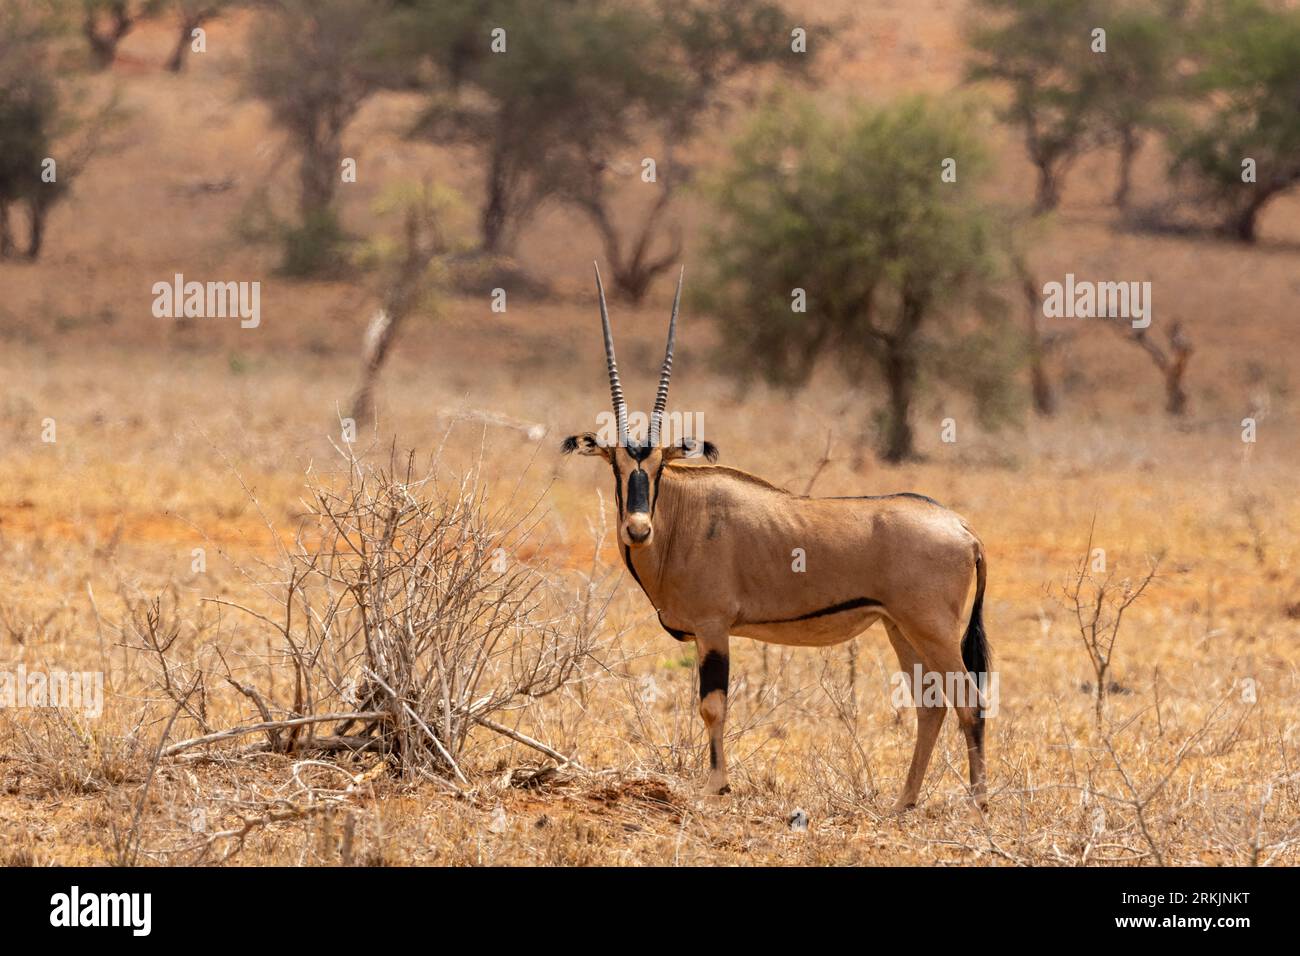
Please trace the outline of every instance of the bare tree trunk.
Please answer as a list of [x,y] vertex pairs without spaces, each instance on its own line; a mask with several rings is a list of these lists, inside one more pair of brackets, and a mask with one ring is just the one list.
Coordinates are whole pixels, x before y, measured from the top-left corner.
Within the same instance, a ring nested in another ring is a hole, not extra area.
[[304,225],[331,211],[338,180],[341,148],[337,135],[330,134],[324,142],[305,144],[300,167],[300,212]]
[[1168,331],[1169,350],[1167,351],[1148,335],[1146,329],[1132,330],[1127,337],[1146,351],[1163,376],[1166,395],[1165,411],[1171,416],[1180,417],[1187,413],[1188,398],[1184,385],[1184,378],[1190,358],[1194,350],[1181,324],[1175,321]]
[[1035,207],[1035,214],[1044,214],[1057,208],[1060,201],[1060,189],[1058,173],[1050,161],[1043,160],[1035,162],[1038,174]]
[[1058,399],[1052,383],[1045,369],[1040,346],[1034,345],[1031,360],[1031,389],[1035,412],[1039,415],[1045,417],[1052,417],[1058,409]]
[[413,208],[408,213],[405,225],[405,254],[394,280],[384,297],[383,305],[373,318],[367,331],[361,378],[351,404],[351,417],[358,422],[370,417],[374,409],[373,396],[379,375],[389,355],[400,328],[419,302],[425,276],[432,261],[447,249],[436,225]]
[[499,149],[494,148],[491,157],[487,186],[487,200],[480,214],[480,234],[482,251],[488,254],[494,255],[502,251],[509,214],[507,176],[504,157]]
[[1131,186],[1132,166],[1141,144],[1141,140],[1136,130],[1130,126],[1125,126],[1120,132],[1119,178],[1113,204],[1122,209],[1128,208]]
[[1169,334],[1171,357],[1166,367],[1162,369],[1165,377],[1166,393],[1166,411],[1173,416],[1182,416],[1186,414],[1188,399],[1183,383],[1187,365],[1193,349],[1185,337],[1180,323],[1175,323]]
[[26,252],[26,258],[31,261],[37,260],[42,250],[46,217],[50,208],[48,204],[36,197],[28,201],[29,235],[29,240]]
[[129,11],[127,0],[115,0],[108,8],[109,23],[101,30],[97,12],[92,7],[86,10],[82,26],[83,32],[89,44],[95,64],[100,69],[105,69],[111,65],[115,58],[117,48],[123,38],[130,32],[135,22]]
[[361,378],[351,403],[349,415],[357,422],[370,418],[374,409],[373,395],[379,374],[386,359],[400,323],[393,320],[393,315],[381,308],[373,317],[366,333],[366,341]]
[[13,237],[10,229],[9,212],[9,201],[0,199],[0,259],[9,257],[14,251]]
[[1041,308],[1037,282],[1024,262],[1018,259],[1014,265],[1018,275],[1027,307],[1031,388],[1035,413],[1045,417],[1054,415],[1058,407],[1057,395],[1046,366],[1046,356],[1052,342],[1043,336],[1040,324]]
[[914,456],[914,436],[910,421],[910,412],[917,368],[915,359],[906,347],[891,343],[886,352],[884,367],[886,383],[889,392],[887,424],[883,457],[891,463],[899,463]]
[[201,26],[212,14],[207,10],[190,17],[183,17],[177,43],[166,65],[167,70],[174,73],[180,73],[184,68],[187,57],[192,45],[192,34],[195,29]]
[[1257,238],[1257,221],[1259,212],[1271,196],[1271,193],[1261,193],[1243,208],[1233,212],[1227,218],[1222,227],[1223,231],[1234,238],[1247,243],[1254,243]]

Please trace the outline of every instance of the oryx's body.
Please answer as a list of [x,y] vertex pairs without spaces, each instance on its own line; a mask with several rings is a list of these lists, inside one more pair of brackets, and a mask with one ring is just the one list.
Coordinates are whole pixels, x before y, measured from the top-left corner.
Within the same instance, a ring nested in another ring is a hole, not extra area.
[[823,646],[850,639],[882,617],[909,619],[922,610],[911,606],[918,598],[928,603],[929,595],[916,595],[914,582],[919,572],[953,586],[951,615],[960,616],[978,553],[978,541],[960,517],[927,499],[908,495],[853,498],[812,498],[795,496],[744,472],[720,466],[673,463],[656,476],[653,542],[635,550],[624,546],[624,557],[669,633],[688,639],[704,624],[723,624],[730,634],[784,645]]
[[[621,549],[627,566],[652,603],[664,628],[677,639],[696,642],[700,677],[701,714],[710,731],[711,767],[708,788],[715,793],[728,790],[723,742],[731,635],[786,645],[823,646],[847,641],[882,619],[903,673],[911,676],[916,665],[947,679],[985,674],[989,661],[981,614],[986,569],[981,543],[962,518],[922,495],[905,494],[851,498],[811,498],[793,495],[751,475],[731,468],[677,462],[700,447],[686,440],[660,447],[658,434],[670,374],[676,304],[649,442],[635,443],[626,437],[625,413],[602,291],[601,300],[611,384],[620,432],[618,444],[603,444],[591,433],[568,438],[563,449],[604,457],[613,467]],[[917,741],[900,806],[915,804],[946,708],[919,706]],[[969,699],[954,702],[967,743],[972,790],[981,806],[984,801],[983,720],[973,684]],[[978,585],[968,622],[963,612],[972,581]],[[717,451],[705,442],[702,450],[712,461]]]

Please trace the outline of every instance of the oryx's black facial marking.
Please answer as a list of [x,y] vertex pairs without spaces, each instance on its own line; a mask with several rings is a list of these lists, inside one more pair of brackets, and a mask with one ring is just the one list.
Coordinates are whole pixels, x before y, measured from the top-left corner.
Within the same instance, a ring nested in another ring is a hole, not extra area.
[[745,621],[739,622],[748,625],[760,625],[792,623],[835,614],[866,607],[878,607],[883,606],[881,601],[864,597],[854,599],[816,610],[794,617],[776,620],[760,621]]
[[627,507],[630,513],[642,513],[650,511],[650,482],[648,474],[643,470],[639,468],[628,477],[628,493]]
[[720,691],[726,696],[729,676],[729,655],[713,651],[708,651],[701,660],[699,666],[699,689],[701,702],[713,691]]

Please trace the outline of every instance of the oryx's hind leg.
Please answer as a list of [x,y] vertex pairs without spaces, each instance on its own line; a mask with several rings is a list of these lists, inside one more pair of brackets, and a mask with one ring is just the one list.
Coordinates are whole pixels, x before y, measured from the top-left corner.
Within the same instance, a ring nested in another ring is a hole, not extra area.
[[[914,701],[917,720],[917,728],[913,755],[905,783],[894,809],[899,812],[915,807],[934,748],[946,715],[946,706],[931,707],[923,706],[920,701]],[[900,629],[887,619],[884,623],[890,641],[898,658],[901,671],[910,683],[913,679],[916,666],[923,663]]]
[[729,636],[725,629],[696,629],[696,650],[699,673],[699,710],[708,734],[710,770],[705,789],[705,793],[716,795],[730,792],[728,780],[724,742],[729,672]]
[[935,672],[940,676],[946,693],[949,686],[960,684],[962,693],[958,700],[949,700],[957,715],[967,746],[971,794],[980,809],[987,807],[983,726],[974,681],[967,682],[969,674],[961,650],[961,622],[943,616],[941,620],[923,618],[900,621],[902,632],[922,661],[926,672]]

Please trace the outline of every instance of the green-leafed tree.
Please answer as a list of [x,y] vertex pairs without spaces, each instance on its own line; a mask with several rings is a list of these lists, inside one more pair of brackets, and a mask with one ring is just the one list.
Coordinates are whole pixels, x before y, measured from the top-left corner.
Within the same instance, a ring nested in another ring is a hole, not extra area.
[[1095,101],[1098,73],[1093,32],[1105,24],[1102,0],[977,0],[966,32],[972,52],[967,74],[971,80],[1001,81],[1010,87],[1010,97],[1002,119],[1021,129],[1028,156],[1037,171],[1035,210],[1043,213],[1058,206],[1063,180],[1073,162],[1096,142]]
[[342,172],[343,134],[366,99],[386,83],[392,69],[380,52],[379,39],[386,29],[385,4],[368,0],[283,0],[263,12],[252,31],[245,80],[248,91],[268,106],[275,121],[286,130],[298,157],[298,225],[285,232],[285,272],[302,275],[320,273],[337,262],[341,231],[333,203]]
[[1205,97],[1204,109],[1196,119],[1188,120],[1174,135],[1173,173],[1190,178],[1205,198],[1218,207],[1222,231],[1245,242],[1255,241],[1259,214],[1273,199],[1300,184],[1300,10],[1254,0],[1221,0],[1210,5],[1196,25],[1196,53],[1201,66],[1195,81],[1197,91]]
[[[883,457],[898,462],[915,454],[912,414],[919,390],[928,379],[957,382],[972,395],[986,423],[993,424],[1015,407],[1006,360],[1018,353],[1019,335],[1007,324],[995,290],[1004,264],[995,215],[974,196],[985,154],[971,133],[979,120],[917,99],[884,109],[853,105],[844,115],[823,113],[813,101],[799,98],[765,110],[735,144],[732,162],[706,185],[718,213],[706,247],[712,274],[702,282],[701,303],[721,326],[724,365],[742,375],[758,374],[775,384],[793,387],[804,383],[820,358],[833,358],[850,381],[882,381],[888,401],[877,414]],[[945,160],[955,160],[956,182],[944,181]]]
[[12,0],[0,6],[0,258],[20,254],[13,210],[26,212],[27,240],[21,251],[26,258],[36,260],[41,253],[49,214],[69,193],[72,183],[99,148],[103,135],[119,117],[114,102],[101,103],[83,91],[66,89],[70,81],[59,67],[58,55],[67,26],[57,5],[37,0]]
[[1130,197],[1132,167],[1147,132],[1164,128],[1167,108],[1182,89],[1177,66],[1185,44],[1184,23],[1180,15],[1181,0],[1158,4],[1145,2],[1112,3],[1101,24],[1106,31],[1106,52],[1092,58],[1091,98],[1087,105],[1095,115],[1095,125],[1100,135],[1117,148],[1119,160],[1114,204],[1126,208]]
[[[690,167],[679,148],[719,106],[721,86],[740,72],[774,62],[799,67],[807,57],[790,53],[788,20],[771,0],[576,0],[542,5],[527,0],[409,0],[397,21],[395,46],[407,59],[433,65],[429,104],[417,132],[439,142],[463,142],[481,151],[485,185],[479,219],[480,247],[486,254],[508,253],[521,228],[547,200],[564,201],[581,211],[598,230],[616,287],[635,300],[643,295],[650,281],[676,259],[680,247],[660,242],[672,197],[690,177]],[[636,160],[657,149],[655,199],[644,219],[631,228],[614,220],[611,197],[619,177],[631,181],[643,172],[616,162],[620,153],[636,146]]]
[[14,255],[17,247],[11,221],[11,208],[30,202],[40,188],[41,161],[51,153],[52,129],[58,109],[58,99],[45,52],[50,36],[47,25],[31,14],[30,4],[17,3],[0,9],[0,258]]
[[630,106],[672,86],[674,80],[654,52],[659,39],[650,10],[639,5],[577,0],[568,3],[538,4],[522,0],[430,0],[414,5],[398,22],[402,46],[412,55],[432,64],[437,74],[429,84],[429,104],[415,132],[436,141],[465,143],[481,150],[485,182],[479,225],[481,249],[488,254],[509,253],[520,226],[547,200],[556,196],[575,174],[576,144],[621,141]]

